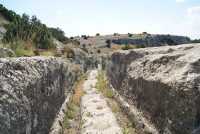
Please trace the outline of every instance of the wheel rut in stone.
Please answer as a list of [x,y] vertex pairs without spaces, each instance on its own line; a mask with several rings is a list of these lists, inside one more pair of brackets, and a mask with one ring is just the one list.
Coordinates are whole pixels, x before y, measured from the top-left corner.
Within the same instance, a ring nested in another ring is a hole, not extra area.
[[87,79],[84,83],[83,86],[84,94],[81,99],[81,134],[122,134],[122,131],[118,124],[116,119],[112,111],[107,104],[106,100],[103,95],[99,92],[97,90],[95,87],[97,82],[97,78],[98,72],[97,70],[93,70],[91,71],[90,71]]

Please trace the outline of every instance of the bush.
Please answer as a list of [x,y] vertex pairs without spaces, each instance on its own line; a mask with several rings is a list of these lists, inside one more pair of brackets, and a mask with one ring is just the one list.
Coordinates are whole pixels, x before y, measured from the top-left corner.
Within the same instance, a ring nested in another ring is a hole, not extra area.
[[58,29],[49,28],[44,24],[41,23],[40,20],[38,20],[36,16],[29,17],[27,14],[23,14],[22,16],[18,15],[14,12],[10,10],[8,10],[2,5],[0,5],[0,11],[2,15],[10,21],[10,23],[5,26],[7,31],[6,32],[3,38],[3,42],[6,43],[10,43],[12,44],[13,42],[22,41],[26,42],[30,41],[36,48],[43,49],[48,49],[53,48],[55,47],[53,43],[53,36],[55,36],[55,38],[62,41],[66,40],[68,39],[64,36],[64,32],[61,30],[57,28]]
[[196,40],[192,40],[191,43],[200,43],[200,39],[194,39]]
[[134,35],[130,33],[129,34],[128,32],[128,36],[131,37]]
[[143,44],[139,45],[136,45],[136,48],[143,48],[147,47]]
[[146,32],[142,32],[143,35],[149,34]]
[[89,36],[83,35],[81,37],[86,40],[90,37]]
[[119,34],[117,33],[112,34],[115,36],[119,36]]
[[25,47],[27,46],[24,42],[20,41],[22,42],[19,41],[17,42],[16,42],[12,44],[11,43],[11,48],[15,53],[17,57],[28,56],[26,57],[35,56],[33,48],[29,47],[31,48]]
[[16,14],[16,13],[11,10],[6,9],[1,3],[0,5],[0,12],[5,18],[11,22],[18,20],[20,17],[20,16]]
[[86,44],[82,44],[82,45],[81,49],[86,52],[88,53],[88,51],[86,47]]
[[106,47],[111,48],[111,45],[112,41],[110,40],[106,40],[106,45],[107,43]]
[[37,49],[33,51],[36,56],[39,56],[40,54],[38,49]]
[[136,47],[134,47],[130,45],[125,45],[120,49],[125,50],[127,50],[135,48]]
[[101,50],[99,49],[98,48],[97,53],[101,53]]
[[65,36],[64,30],[63,32],[60,28],[49,28],[50,31],[53,37],[54,37],[59,41],[66,44],[70,42],[70,40],[66,37]]
[[96,36],[100,36],[100,33],[97,33]]

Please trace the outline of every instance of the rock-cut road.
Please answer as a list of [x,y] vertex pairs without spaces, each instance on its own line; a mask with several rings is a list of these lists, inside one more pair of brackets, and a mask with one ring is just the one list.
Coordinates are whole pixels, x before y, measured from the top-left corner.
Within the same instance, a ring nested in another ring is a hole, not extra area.
[[98,71],[96,70],[92,70],[89,74],[87,79],[83,85],[84,94],[81,99],[81,134],[122,134],[122,131],[118,124],[116,119],[114,115],[114,113],[112,113],[111,108],[108,107],[105,97],[99,92],[97,90],[95,87],[97,80]]

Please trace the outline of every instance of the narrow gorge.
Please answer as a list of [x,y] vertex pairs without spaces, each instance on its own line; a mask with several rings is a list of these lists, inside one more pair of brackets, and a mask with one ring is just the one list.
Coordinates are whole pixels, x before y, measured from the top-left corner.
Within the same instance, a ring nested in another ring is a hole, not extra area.
[[[72,97],[75,92],[75,86],[85,73],[81,89],[83,94],[79,97],[80,101],[78,105],[79,109],[77,112],[78,118],[77,124],[71,124],[73,119],[68,120],[69,126],[78,126],[75,132],[83,134],[89,133],[116,134],[126,133],[131,134],[144,134],[148,133],[157,134],[199,134],[199,106],[200,102],[199,83],[200,76],[199,67],[200,56],[198,52],[200,51],[199,45],[186,44],[186,45],[170,46],[147,48],[122,51],[118,51],[104,56],[84,56],[80,53],[76,54],[79,58],[73,62],[67,59],[51,57],[42,57],[0,58],[0,65],[1,79],[0,90],[1,94],[0,99],[0,132],[3,134],[65,134],[66,113],[69,111],[69,104]],[[106,85],[106,91],[102,90],[103,86],[98,84],[99,79]],[[98,72],[102,72],[103,68],[106,78],[98,77]],[[108,98],[112,98],[115,102],[110,103]],[[117,114],[116,109],[122,112],[122,115]],[[112,110],[117,102],[118,107]],[[124,127],[122,122],[128,122]],[[124,121],[123,116],[128,118]]]

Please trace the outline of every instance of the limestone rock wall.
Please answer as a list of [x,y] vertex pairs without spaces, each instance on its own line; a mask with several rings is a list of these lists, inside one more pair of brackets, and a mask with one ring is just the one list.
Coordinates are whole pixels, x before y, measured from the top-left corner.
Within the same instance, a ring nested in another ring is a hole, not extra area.
[[200,44],[189,44],[187,45],[183,45],[171,47],[167,46],[165,47],[161,47],[149,48],[125,51],[120,51],[112,54],[111,59],[107,71],[108,78],[113,87],[117,90],[119,94],[123,96],[129,104],[135,105],[143,114],[145,118],[154,124],[158,130],[160,134],[180,134],[199,133],[200,121],[200,85],[199,87],[200,79]]
[[35,57],[29,58],[14,58],[0,59],[0,134],[47,134],[50,128],[57,113],[65,99],[68,93],[71,92],[72,87],[82,72],[80,68],[68,62],[66,62],[60,59],[53,58]]

